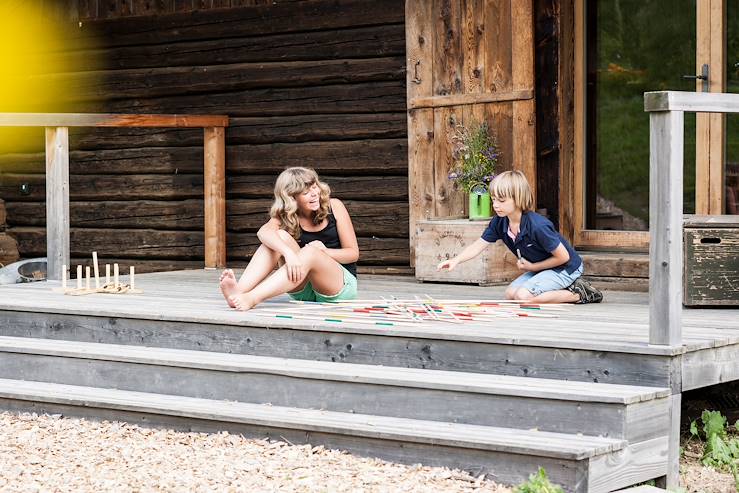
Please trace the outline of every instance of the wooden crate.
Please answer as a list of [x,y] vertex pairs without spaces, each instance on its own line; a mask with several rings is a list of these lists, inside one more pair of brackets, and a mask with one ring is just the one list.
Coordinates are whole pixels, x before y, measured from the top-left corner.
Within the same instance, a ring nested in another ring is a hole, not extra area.
[[683,304],[687,306],[739,306],[739,216],[686,216],[683,233],[684,246],[683,279]]
[[458,265],[454,271],[437,271],[436,266],[443,260],[458,255],[464,247],[479,239],[487,224],[487,221],[472,221],[464,219],[422,220],[417,223],[417,244],[415,260],[416,278],[422,281],[432,281],[470,283],[485,285],[499,284],[509,282],[522,273],[516,266],[516,256],[500,241],[490,246],[480,255],[474,259]]

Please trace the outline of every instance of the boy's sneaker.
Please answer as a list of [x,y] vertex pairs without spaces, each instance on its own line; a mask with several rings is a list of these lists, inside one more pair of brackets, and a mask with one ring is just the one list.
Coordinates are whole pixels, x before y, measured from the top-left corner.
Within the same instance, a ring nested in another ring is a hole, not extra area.
[[573,293],[578,294],[580,298],[575,304],[600,303],[603,298],[602,292],[595,288],[588,282],[579,277],[567,289]]

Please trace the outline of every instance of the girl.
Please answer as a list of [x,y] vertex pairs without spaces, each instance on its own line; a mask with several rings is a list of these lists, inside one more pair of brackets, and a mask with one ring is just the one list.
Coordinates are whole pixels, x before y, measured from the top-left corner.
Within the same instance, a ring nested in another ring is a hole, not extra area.
[[467,261],[477,256],[489,245],[500,239],[518,256],[517,267],[525,272],[511,283],[505,293],[506,299],[527,300],[537,303],[599,303],[602,299],[602,294],[581,278],[583,267],[581,258],[572,247],[554,228],[550,221],[533,211],[533,197],[525,175],[519,171],[506,171],[497,176],[490,184],[490,193],[493,198],[493,207],[497,216],[492,219],[479,240],[468,246],[457,256],[438,264],[437,269],[453,270],[459,263]]
[[[291,298],[298,300],[328,302],[356,298],[357,289],[356,272],[356,262],[359,256],[359,250],[351,219],[344,205],[340,200],[330,197],[330,187],[321,181],[314,170],[300,167],[293,167],[285,170],[277,178],[274,190],[275,199],[270,211],[270,220],[259,229],[257,235],[261,243],[237,284],[233,271],[228,269],[223,272],[220,279],[221,290],[229,305],[239,310],[249,310],[262,301],[287,292]],[[279,263],[279,269],[273,271]]]

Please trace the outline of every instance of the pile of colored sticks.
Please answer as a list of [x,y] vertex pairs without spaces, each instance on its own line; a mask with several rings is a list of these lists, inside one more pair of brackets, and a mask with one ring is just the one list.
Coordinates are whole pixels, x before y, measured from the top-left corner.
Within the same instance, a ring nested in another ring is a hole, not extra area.
[[290,307],[270,310],[257,309],[252,312],[256,315],[285,319],[306,320],[335,323],[360,323],[381,326],[415,326],[428,322],[460,324],[484,323],[494,319],[527,317],[542,318],[555,318],[559,312],[568,310],[561,304],[532,304],[525,301],[507,300],[436,300],[428,297],[424,299],[404,299],[354,300],[332,303],[304,302],[293,301]]

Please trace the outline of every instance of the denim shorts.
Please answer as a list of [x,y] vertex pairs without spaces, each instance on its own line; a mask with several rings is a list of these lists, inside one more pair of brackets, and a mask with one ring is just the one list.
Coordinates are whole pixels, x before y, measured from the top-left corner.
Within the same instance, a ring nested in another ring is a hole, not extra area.
[[526,272],[514,280],[509,287],[525,288],[536,297],[545,292],[565,289],[583,274],[583,266],[582,264],[571,274],[564,270],[558,272],[551,269],[545,270],[538,272]]
[[291,292],[287,294],[293,299],[299,301],[332,302],[356,299],[357,295],[357,278],[352,274],[342,265],[344,286],[339,293],[332,295],[325,295],[320,293],[315,290],[310,282],[305,285],[303,289],[297,292]]

